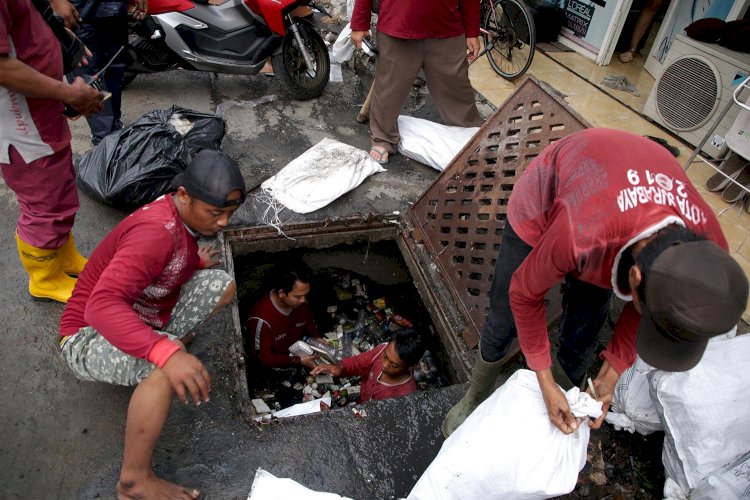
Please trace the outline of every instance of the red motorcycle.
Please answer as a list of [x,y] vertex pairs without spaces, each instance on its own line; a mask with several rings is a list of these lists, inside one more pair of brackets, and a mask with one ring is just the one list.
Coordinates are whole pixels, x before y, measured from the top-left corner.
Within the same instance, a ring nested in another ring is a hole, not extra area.
[[329,79],[330,63],[327,49],[321,37],[308,20],[313,15],[309,0],[148,0],[149,15],[142,21],[130,20],[129,54],[132,62],[126,70],[125,84],[130,83],[138,74],[159,72],[179,68],[219,73],[255,75],[260,72],[267,60],[271,57],[274,72],[288,90],[290,97],[300,100],[311,99],[321,94]]

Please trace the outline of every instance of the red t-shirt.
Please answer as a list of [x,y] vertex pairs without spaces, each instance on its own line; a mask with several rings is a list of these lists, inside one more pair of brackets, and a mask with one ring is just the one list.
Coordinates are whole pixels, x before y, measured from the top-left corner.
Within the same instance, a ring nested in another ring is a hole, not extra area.
[[190,233],[180,217],[171,195],[165,195],[137,210],[120,222],[99,244],[90,257],[64,310],[60,325],[60,335],[75,335],[82,327],[91,326],[122,352],[155,362],[148,356],[155,344],[166,338],[153,330],[163,329],[167,324],[183,284],[191,278],[199,266],[197,238]]
[[[387,35],[398,38],[409,39],[447,38],[463,35],[470,38],[479,36],[480,14],[480,0],[381,0],[379,8],[377,30]],[[356,0],[351,19],[351,30],[356,31],[367,31],[370,27],[372,0]]]
[[291,356],[289,352],[289,347],[306,335],[314,337],[320,336],[313,319],[312,312],[306,302],[288,313],[283,312],[272,302],[270,293],[255,303],[246,323],[246,330],[250,341],[254,346],[254,351],[263,365],[269,367],[279,367],[299,364],[299,357]]
[[[66,121],[62,114],[64,107],[62,103],[50,99],[28,98],[17,92],[0,86],[0,163],[9,163],[8,150],[11,145],[19,152],[27,163],[61,150],[70,143],[70,132]],[[3,0],[0,4],[0,55],[16,58],[37,71],[56,80],[63,80],[63,64],[59,42],[30,0]]]
[[363,403],[372,400],[380,400],[407,395],[417,391],[416,383],[411,375],[402,383],[395,385],[388,385],[379,380],[382,373],[382,354],[389,343],[384,343],[366,352],[352,357],[342,359],[342,377],[361,376],[360,393],[359,403]]
[[[627,132],[605,129],[588,129],[563,138],[547,148],[531,163],[514,187],[508,209],[508,220],[520,238],[533,248],[511,279],[510,300],[521,346],[530,368],[536,370],[548,368],[551,362],[545,318],[544,294],[569,273],[581,280],[601,287],[612,288],[620,298],[631,301],[629,291],[619,290],[616,282],[617,268],[622,252],[639,240],[647,237],[671,223],[681,224],[715,242],[724,249],[729,248],[716,217],[689,180],[681,167],[667,150],[653,141]],[[625,308],[616,326],[613,338],[602,356],[620,373],[633,363],[636,355],[635,337],[640,316],[630,301]]]

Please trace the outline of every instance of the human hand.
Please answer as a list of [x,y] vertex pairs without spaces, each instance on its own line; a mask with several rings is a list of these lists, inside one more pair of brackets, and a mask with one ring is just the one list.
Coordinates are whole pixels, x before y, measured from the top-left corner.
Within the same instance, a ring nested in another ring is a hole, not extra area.
[[574,417],[571,411],[564,392],[555,382],[550,368],[536,372],[540,387],[547,410],[550,421],[565,434],[569,434],[577,429],[582,419]]
[[76,77],[72,84],[67,86],[67,97],[63,102],[71,107],[81,114],[87,117],[95,114],[102,110],[103,106],[103,101],[105,94],[87,84],[81,77]]
[[301,356],[300,359],[300,364],[305,367],[309,369],[314,371],[316,367],[315,361],[318,359],[318,355],[311,355],[309,356]]
[[321,374],[328,374],[334,377],[340,377],[342,369],[340,365],[325,364],[327,365],[320,365],[316,367],[311,371],[311,375],[314,376]]
[[187,404],[189,395],[194,404],[198,406],[203,402],[209,402],[209,397],[211,380],[209,375],[203,364],[194,356],[183,350],[179,350],[173,354],[161,368],[170,382],[178,398],[183,404]]
[[369,33],[369,31],[351,31],[350,38],[353,43],[357,49],[362,49],[362,41]]
[[198,253],[201,263],[203,269],[209,269],[221,263],[221,259],[215,257],[220,253],[220,249],[214,249],[212,245],[207,245],[199,248]]
[[71,29],[77,29],[81,20],[80,16],[76,8],[67,0],[50,0],[49,3],[55,13],[63,19],[66,28]]
[[132,12],[133,18],[137,20],[143,20],[148,12],[148,4],[147,0],[131,0],[128,2],[135,6]]
[[478,56],[480,51],[480,45],[478,37],[472,37],[466,39],[467,49],[467,58],[469,62],[473,62]]
[[593,381],[593,385],[597,395],[592,394],[590,387],[586,392],[602,403],[602,415],[594,421],[589,421],[589,427],[593,429],[599,429],[603,423],[612,401],[613,394],[619,375],[611,366],[607,361],[605,361],[597,376]]

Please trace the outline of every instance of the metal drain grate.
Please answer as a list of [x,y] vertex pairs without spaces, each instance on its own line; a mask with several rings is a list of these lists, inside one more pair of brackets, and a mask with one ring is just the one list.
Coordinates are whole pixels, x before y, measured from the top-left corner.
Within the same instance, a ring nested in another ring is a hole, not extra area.
[[415,230],[413,236],[416,241],[424,243],[450,287],[459,306],[471,325],[462,335],[468,348],[477,346],[480,331],[489,308],[489,291],[507,212],[507,203],[514,184],[529,163],[549,144],[571,133],[587,128],[588,124],[554,94],[554,90],[529,76],[483,126],[474,137],[410,210],[410,218]]

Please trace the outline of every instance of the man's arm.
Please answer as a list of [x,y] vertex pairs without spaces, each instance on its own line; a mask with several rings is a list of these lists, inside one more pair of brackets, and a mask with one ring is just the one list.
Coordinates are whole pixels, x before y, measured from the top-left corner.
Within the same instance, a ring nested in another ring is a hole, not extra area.
[[372,9],[372,0],[355,0],[355,2],[350,23],[352,31],[350,38],[357,49],[361,49],[362,40],[367,36],[370,28]]
[[480,13],[481,9],[479,0],[459,0],[458,8],[461,15],[462,24],[465,31],[467,47],[467,57],[470,62],[474,61],[478,56],[480,49],[479,37],[480,31]]
[[16,58],[5,55],[0,55],[0,85],[30,98],[43,98],[56,100],[69,105],[85,116],[90,116],[100,111],[103,106],[103,94],[87,85],[79,76],[72,84],[67,84],[62,81],[58,81],[39,72]]
[[49,0],[50,5],[54,12],[63,19],[66,28],[73,30],[78,28],[79,24],[81,21],[80,16],[76,8],[67,0]]

